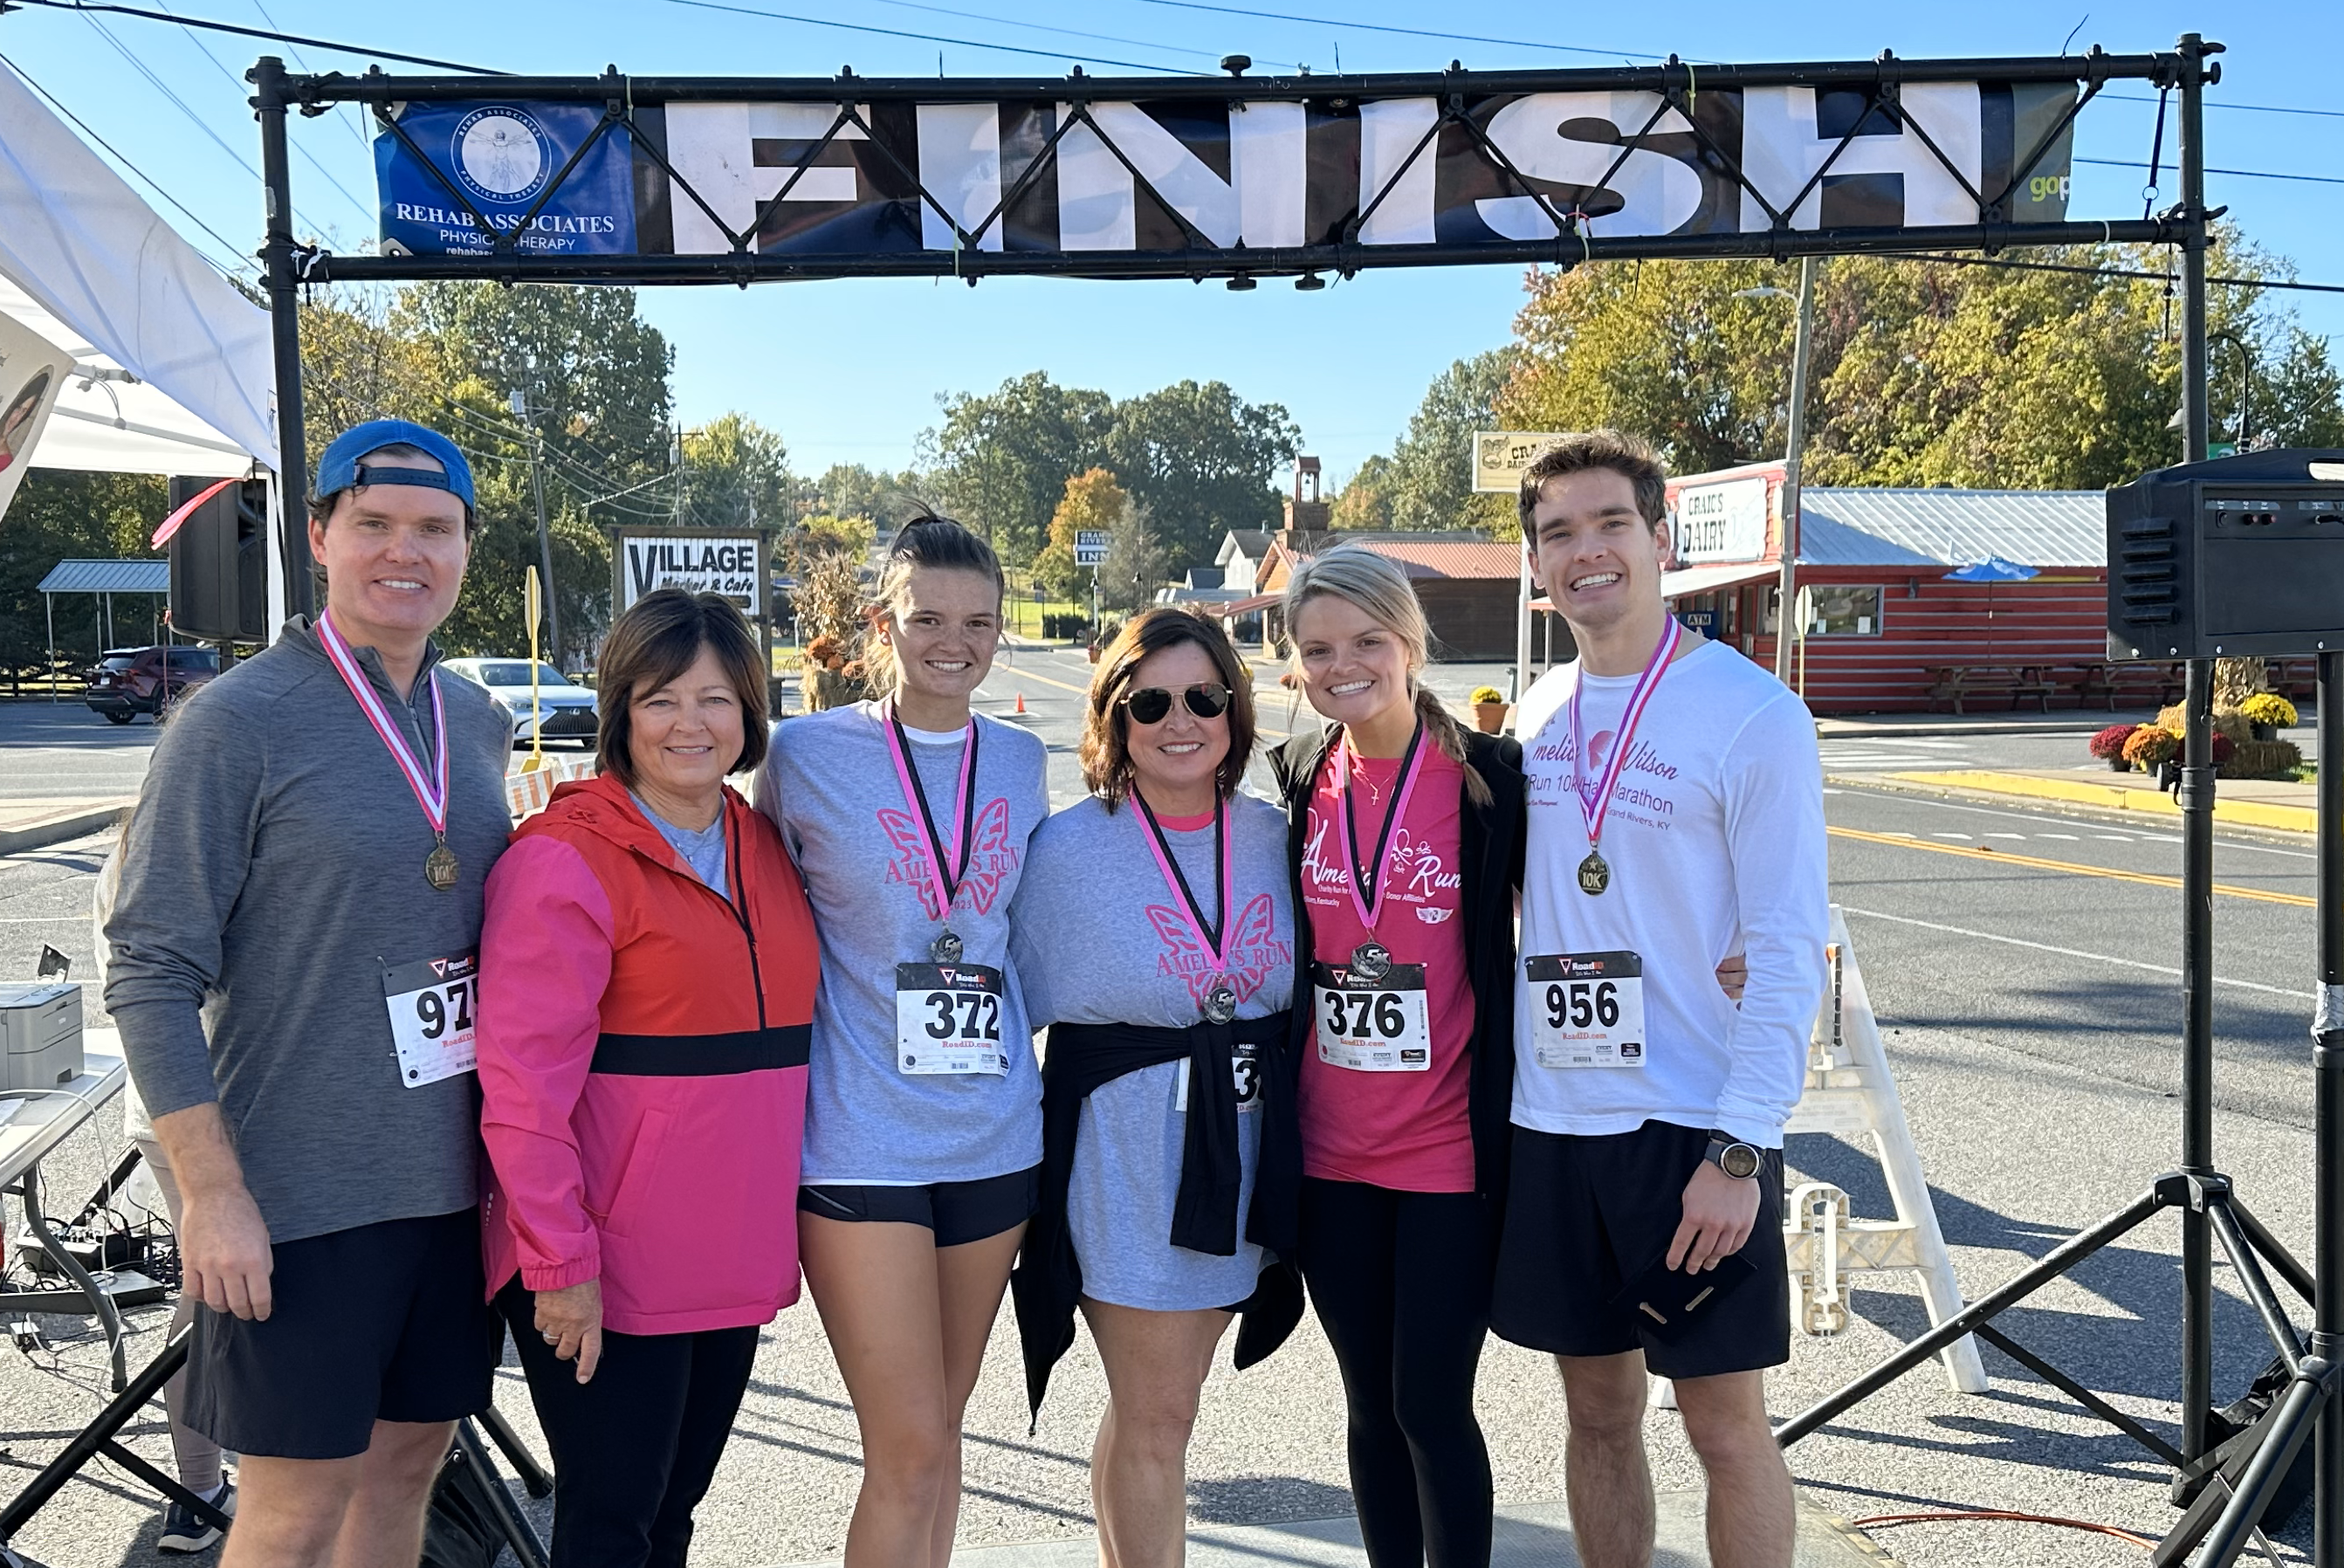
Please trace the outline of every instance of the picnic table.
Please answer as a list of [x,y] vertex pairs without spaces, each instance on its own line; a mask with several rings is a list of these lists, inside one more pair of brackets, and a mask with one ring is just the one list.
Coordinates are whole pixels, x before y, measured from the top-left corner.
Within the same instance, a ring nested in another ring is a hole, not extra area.
[[1933,681],[1927,696],[1931,702],[1946,701],[1955,714],[1965,713],[1964,702],[1978,698],[2009,695],[2011,711],[2016,712],[2023,701],[2036,701],[2045,713],[2049,712],[2048,703],[2056,688],[2048,673],[2052,666],[2038,664],[2006,665],[1974,664],[1928,667]]

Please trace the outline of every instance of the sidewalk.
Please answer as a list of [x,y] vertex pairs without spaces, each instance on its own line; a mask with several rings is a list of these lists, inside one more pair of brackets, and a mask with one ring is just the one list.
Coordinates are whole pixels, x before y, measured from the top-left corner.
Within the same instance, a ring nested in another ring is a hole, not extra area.
[[[1834,776],[1830,782],[1843,785],[1910,787],[1999,798],[2026,798],[2178,818],[2179,809],[2174,798],[2159,788],[2154,774],[2102,771],[2036,769],[2002,771],[1960,770]],[[2317,832],[2316,785],[2303,781],[2228,779],[2217,781],[2215,820],[2240,826],[2304,833]]]
[[[1364,1568],[1366,1559],[1355,1517],[1251,1525],[1192,1525],[1187,1534],[1186,1562],[1189,1568]],[[1490,1562],[1493,1568],[1581,1568],[1563,1502],[1503,1506],[1497,1511]],[[1801,1499],[1795,1568],[1895,1568],[1894,1558],[1858,1530]],[[1671,1491],[1658,1495],[1657,1541],[1652,1568],[1706,1568],[1711,1561],[1704,1536],[1702,1493]],[[1099,1557],[1096,1540],[1088,1533],[1055,1540],[955,1550],[952,1568],[1093,1568]]]
[[80,838],[109,828],[122,813],[135,805],[135,797],[126,795],[116,798],[30,798],[0,800],[0,855],[10,855]]
[[2141,723],[2155,722],[2157,712],[2113,713],[2075,710],[2051,713],[1905,713],[1816,718],[1817,735],[1826,739],[1850,739],[1935,736],[2092,734],[2111,724],[2127,723]]

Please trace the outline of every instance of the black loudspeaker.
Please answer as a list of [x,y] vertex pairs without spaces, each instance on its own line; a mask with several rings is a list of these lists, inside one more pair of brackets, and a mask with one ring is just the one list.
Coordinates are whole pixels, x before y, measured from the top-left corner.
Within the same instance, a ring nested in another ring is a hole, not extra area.
[[[267,570],[271,534],[267,481],[250,480],[230,484],[189,514],[167,544],[172,627],[179,636],[217,642],[264,642],[267,639]],[[217,481],[175,477],[169,481],[169,504],[174,511]]]
[[2114,660],[2309,654],[2344,647],[2344,451],[2299,449],[2250,453],[2160,470],[2107,493],[2108,655]]

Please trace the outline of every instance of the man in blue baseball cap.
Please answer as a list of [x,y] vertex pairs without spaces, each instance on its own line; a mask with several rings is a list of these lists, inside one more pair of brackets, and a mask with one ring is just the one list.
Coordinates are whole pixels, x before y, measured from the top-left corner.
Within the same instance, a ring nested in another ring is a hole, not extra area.
[[486,1407],[502,1333],[485,1306],[479,1239],[478,1106],[471,1057],[483,881],[506,840],[510,725],[477,686],[436,675],[433,634],[460,596],[476,515],[470,465],[444,435],[402,420],[378,420],[350,430],[326,448],[308,504],[311,551],[325,578],[325,609],[215,682],[175,717],[156,748],[123,853],[121,885],[106,929],[112,956],[106,991],[135,1079],[182,1193],[182,1289],[197,1300],[184,1406],[187,1425],[244,1456],[223,1568],[414,1568],[425,1503],[457,1419]]

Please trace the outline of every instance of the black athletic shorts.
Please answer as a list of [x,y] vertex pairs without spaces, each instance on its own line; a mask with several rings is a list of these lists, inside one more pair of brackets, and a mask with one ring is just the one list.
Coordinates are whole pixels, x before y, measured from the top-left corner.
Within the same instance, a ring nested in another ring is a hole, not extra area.
[[1500,1338],[1529,1349],[1591,1358],[1643,1349],[1652,1372],[1675,1380],[1764,1369],[1788,1361],[1790,1325],[1781,1153],[1767,1150],[1758,1176],[1762,1197],[1753,1232],[1739,1254],[1755,1267],[1702,1327],[1671,1343],[1643,1336],[1632,1313],[1611,1304],[1628,1280],[1663,1257],[1682,1219],[1682,1196],[1708,1145],[1710,1131],[1651,1120],[1631,1133],[1604,1136],[1557,1135],[1514,1128],[1510,1175],[1492,1301],[1491,1328]]
[[470,1208],[444,1215],[389,1220],[273,1246],[270,1316],[252,1321],[198,1307],[187,1367],[187,1423],[227,1449],[242,1454],[318,1460],[352,1457],[369,1449],[375,1421],[448,1422],[479,1412],[490,1403],[492,1371],[501,1355],[503,1326],[486,1302],[478,1209]]
[[836,1220],[912,1223],[932,1229],[937,1248],[966,1244],[1001,1234],[1030,1219],[1038,1209],[1041,1167],[1037,1166],[995,1178],[912,1186],[802,1185],[797,1201],[800,1211]]

